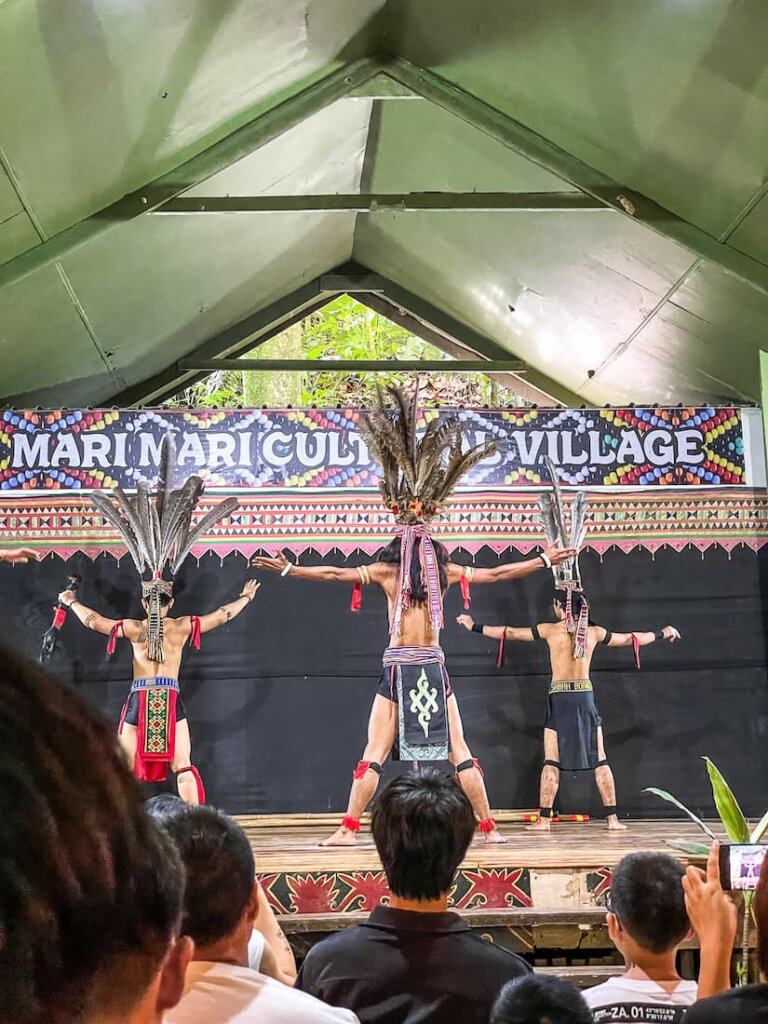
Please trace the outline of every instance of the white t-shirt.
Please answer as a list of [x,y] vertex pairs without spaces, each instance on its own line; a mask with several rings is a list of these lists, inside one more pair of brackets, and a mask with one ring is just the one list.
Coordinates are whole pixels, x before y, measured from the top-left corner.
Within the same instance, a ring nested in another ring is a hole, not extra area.
[[349,1010],[331,1008],[310,995],[289,987],[247,968],[229,964],[200,961],[192,961],[187,972],[184,994],[178,1006],[166,1013],[165,1024],[257,1024],[358,1024],[358,1018]]
[[260,969],[266,943],[264,935],[256,929],[253,929],[248,946],[248,953],[249,967],[256,972]]
[[681,980],[671,992],[650,978],[630,978],[619,976],[610,979],[603,984],[584,990],[582,994],[593,1012],[594,1019],[597,1024],[608,1024],[615,1021],[630,1021],[639,1024],[677,1024],[684,1019],[685,1009],[697,1000],[697,982]]

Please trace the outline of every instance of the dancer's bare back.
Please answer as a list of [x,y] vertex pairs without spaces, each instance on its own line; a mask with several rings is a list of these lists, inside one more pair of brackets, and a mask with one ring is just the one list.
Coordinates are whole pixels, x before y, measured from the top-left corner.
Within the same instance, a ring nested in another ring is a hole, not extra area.
[[164,662],[158,662],[149,657],[148,620],[123,619],[122,636],[131,643],[133,654],[133,679],[151,679],[162,677],[178,679],[184,648],[191,634],[192,624],[190,615],[177,618],[163,618],[163,644]]

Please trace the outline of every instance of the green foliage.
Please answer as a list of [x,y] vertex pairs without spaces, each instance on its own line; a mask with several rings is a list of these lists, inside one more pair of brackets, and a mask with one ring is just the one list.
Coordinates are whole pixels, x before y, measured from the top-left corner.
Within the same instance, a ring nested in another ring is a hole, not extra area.
[[710,828],[696,815],[676,798],[667,791],[648,786],[644,791],[657,796],[664,800],[673,804],[686,813],[694,822],[699,827],[713,840],[717,838]]
[[709,758],[704,758],[706,764],[711,784],[715,803],[718,814],[732,843],[748,843],[750,839],[750,830],[744,815],[731,790],[721,773]]
[[[337,359],[410,359],[445,360],[447,368],[451,362],[442,351],[348,295],[341,295],[281,334],[244,354],[246,358]],[[413,374],[393,373],[354,373],[325,370],[311,374],[218,372],[183,390],[169,405],[212,407],[314,405],[321,407],[371,405],[375,396],[377,381],[382,386],[407,383]],[[493,382],[483,373],[449,373],[424,374],[421,382],[423,401],[452,405],[526,404],[510,390]]]

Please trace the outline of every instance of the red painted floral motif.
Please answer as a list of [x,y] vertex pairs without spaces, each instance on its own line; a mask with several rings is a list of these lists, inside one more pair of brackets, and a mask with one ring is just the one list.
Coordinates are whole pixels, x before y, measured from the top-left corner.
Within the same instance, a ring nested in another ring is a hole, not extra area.
[[[481,908],[488,909],[505,909],[511,907],[530,907],[532,903],[530,895],[521,888],[519,883],[526,874],[526,868],[515,869],[502,868],[498,869],[461,870],[457,886],[453,893],[453,905],[457,910]],[[466,883],[469,887],[466,892],[456,898],[463,888]]]

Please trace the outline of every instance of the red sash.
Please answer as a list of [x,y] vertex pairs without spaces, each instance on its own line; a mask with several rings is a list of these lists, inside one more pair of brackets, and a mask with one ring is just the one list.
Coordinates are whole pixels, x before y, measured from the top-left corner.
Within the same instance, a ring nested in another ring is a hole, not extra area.
[[169,768],[175,757],[177,689],[165,686],[137,690],[139,702],[137,746],[134,764],[134,775],[140,782],[160,782],[167,778]]

